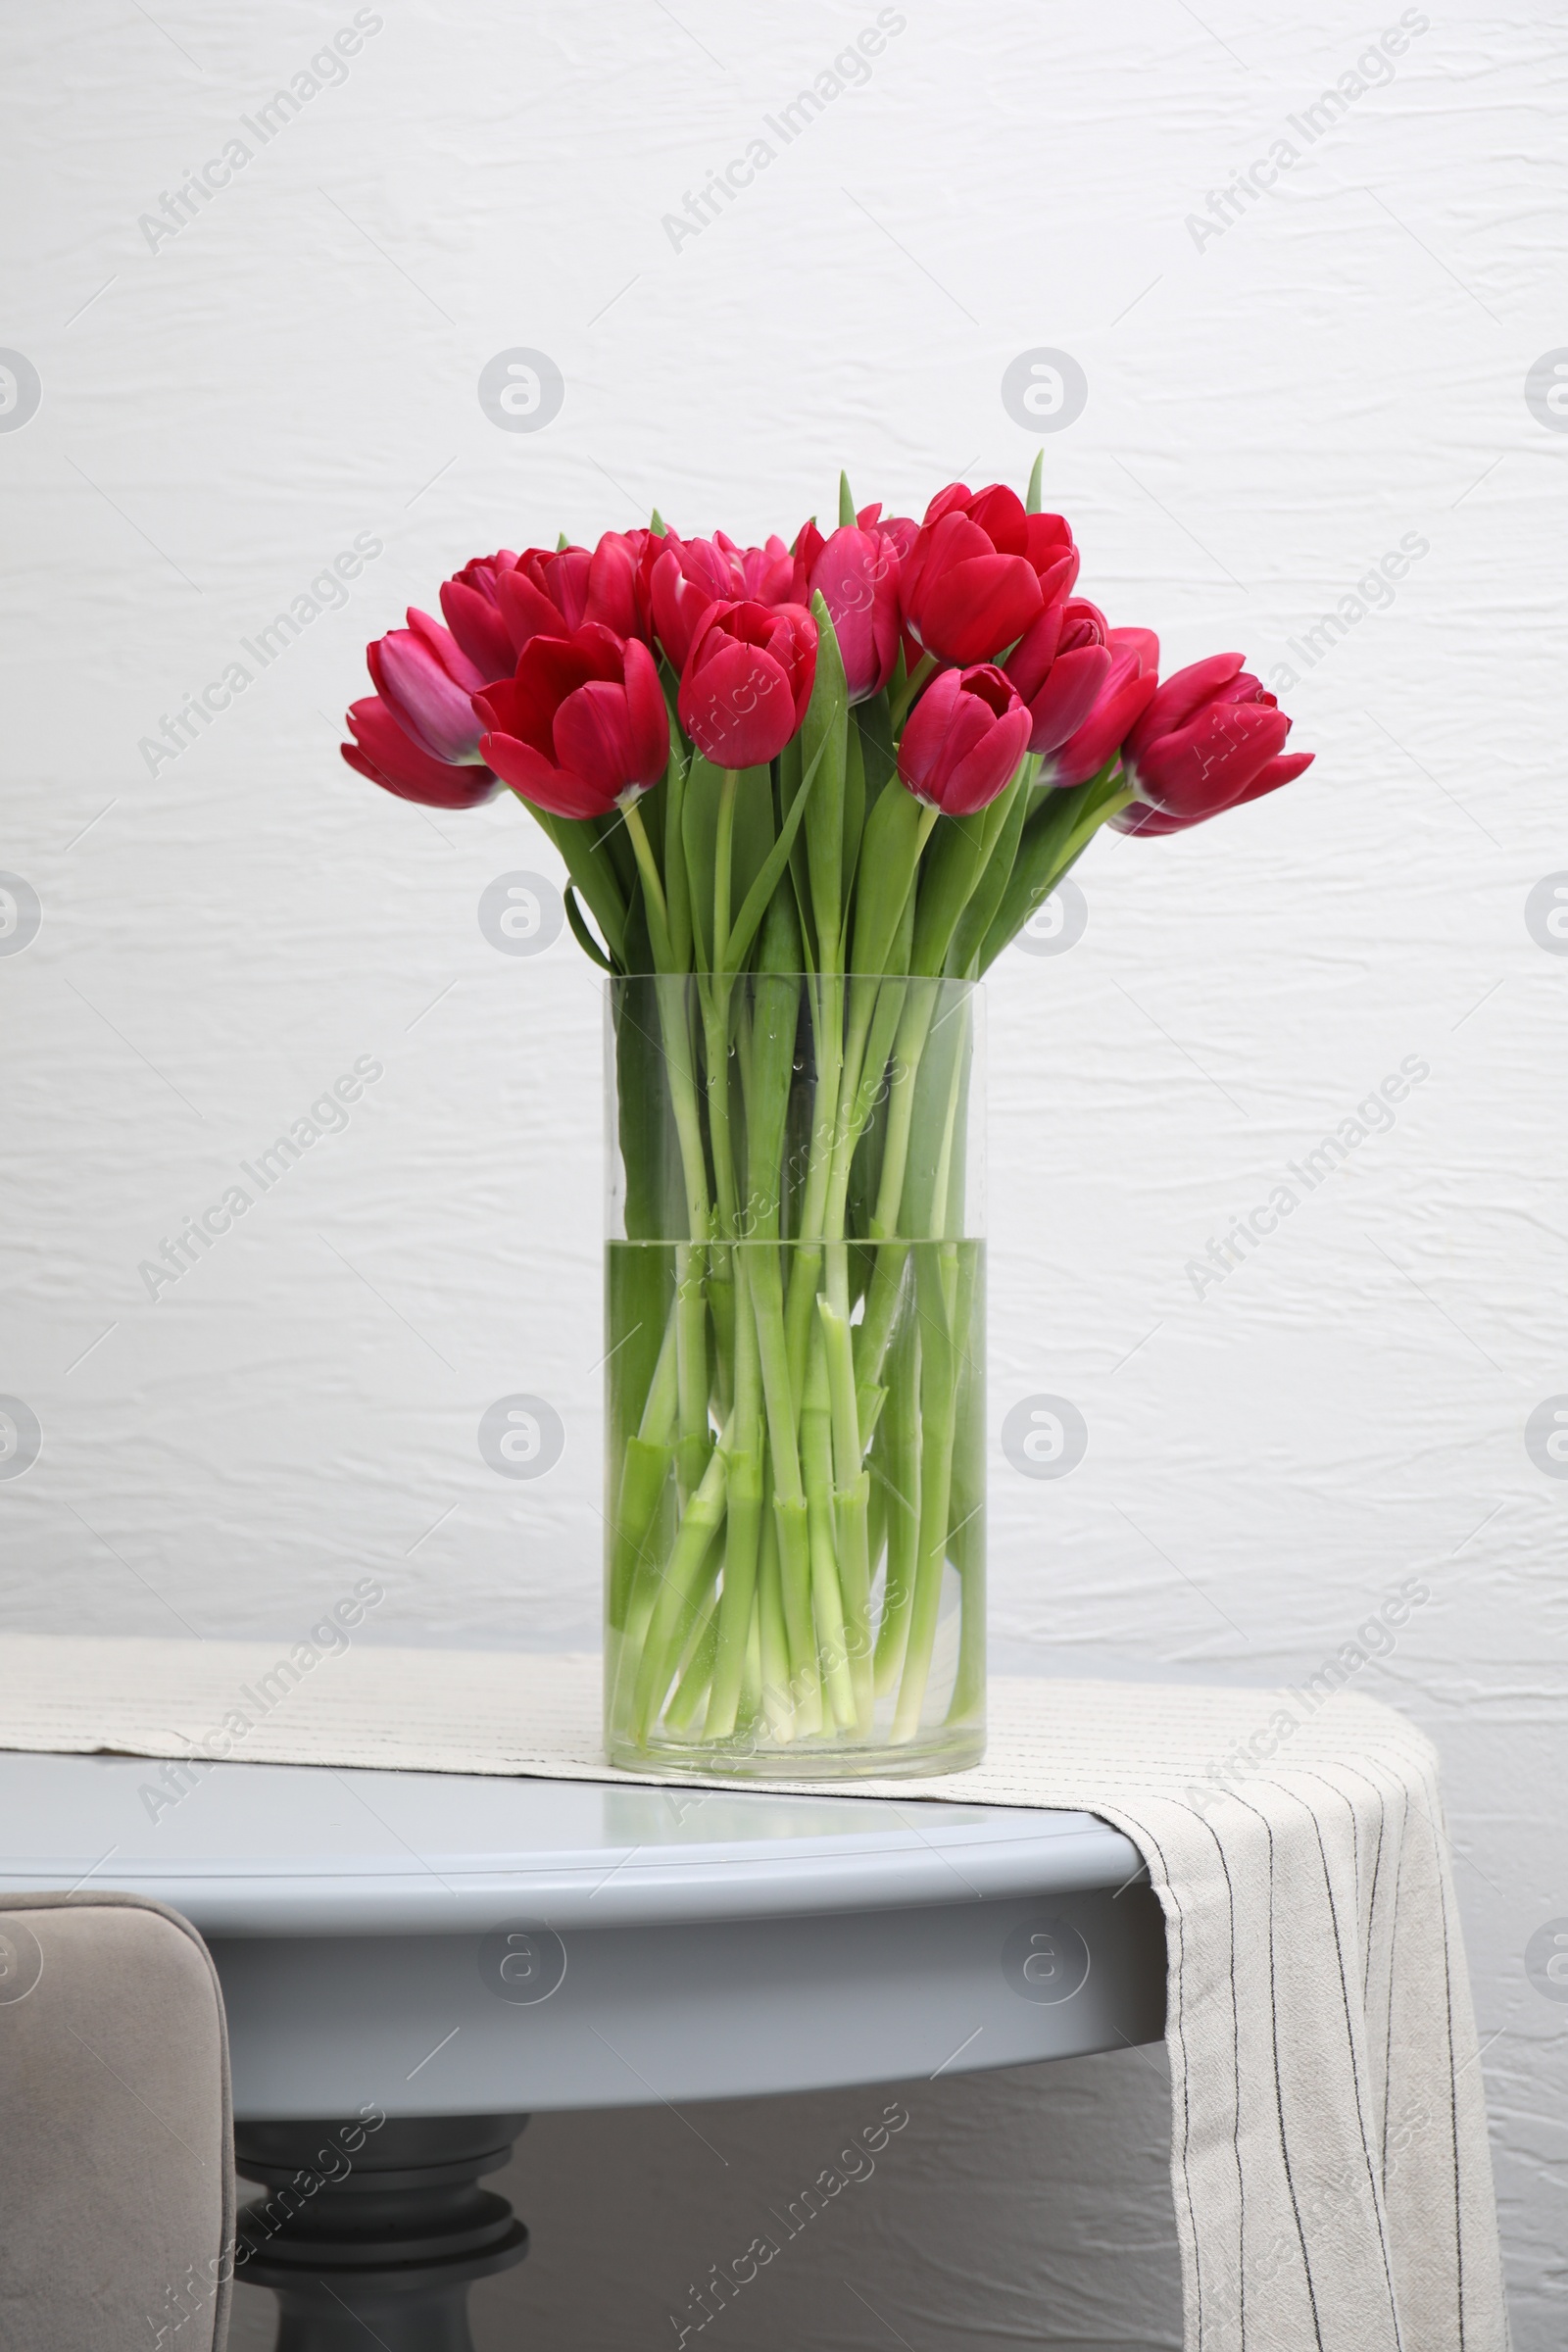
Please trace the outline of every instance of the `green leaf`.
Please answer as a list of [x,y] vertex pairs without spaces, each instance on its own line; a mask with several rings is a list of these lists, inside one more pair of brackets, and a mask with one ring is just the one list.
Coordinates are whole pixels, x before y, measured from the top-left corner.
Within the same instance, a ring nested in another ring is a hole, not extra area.
[[[713,927],[718,806],[725,774],[695,751],[684,782],[682,824],[694,944],[699,970],[708,971],[713,967]],[[730,906],[743,902],[773,849],[774,823],[770,770],[764,765],[738,772],[731,850]]]
[[1037,514],[1043,511],[1043,469],[1044,452],[1043,447],[1037,453],[1031,472],[1026,500],[1026,513]]
[[[982,975],[1060,880],[1096,829],[1096,810],[1108,808],[1116,796],[1106,790],[1102,776],[1089,785],[1051,793],[1025,823],[1010,875],[976,956],[977,973]],[[1083,841],[1074,847],[1075,836],[1083,829]]]
[[595,963],[608,974],[614,975],[620,967],[610,958],[588,929],[572,884],[568,882],[564,894],[564,908],[568,924],[577,943]]
[[844,669],[832,618],[819,592],[812,597],[811,608],[819,632],[814,685],[802,731],[802,757],[817,778],[808,804],[805,831],[811,905],[820,969],[834,969],[842,940],[845,789],[849,705]]
[[942,972],[953,934],[985,862],[986,810],[978,814],[955,819],[944,814],[937,822],[921,865],[910,972],[931,977]]
[[845,913],[838,951],[838,965],[842,970],[848,951],[856,874],[860,852],[867,798],[860,730],[852,723],[847,727],[841,875]]
[[888,956],[909,894],[918,857],[922,809],[912,794],[902,786],[884,792],[874,805],[865,825],[854,925],[852,970],[866,976],[889,970]]
[[562,818],[529,805],[530,810],[566,864],[572,882],[591,912],[613,959],[623,961],[627,905],[610,854],[599,841],[596,821]]
[[791,855],[812,793],[822,756],[821,751],[806,770],[778,837],[754,879],[732,923],[725,969],[732,974],[740,970]]
[[972,962],[979,954],[1001,904],[1015,862],[1018,844],[1030,808],[1030,787],[1039,762],[1026,758],[1012,783],[985,814],[996,819],[988,845],[985,864],[955,930],[945,962],[950,976],[970,978]]
[[[792,840],[789,862],[802,940],[802,970],[812,974],[818,968],[805,835],[797,827]],[[799,792],[802,769],[802,738],[798,735],[784,747],[777,760],[778,807],[781,814],[794,807]]]
[[846,472],[841,469],[839,489],[839,523],[841,527],[854,526],[857,522],[857,512]]
[[859,731],[868,808],[873,805],[896,771],[896,757],[888,693],[884,691],[858,704],[852,713],[853,722]]
[[689,747],[671,711],[669,723],[670,755],[665,781],[665,816],[662,872],[666,903],[668,945],[673,967],[684,971],[691,969],[693,938],[689,880],[684,851],[683,817]]

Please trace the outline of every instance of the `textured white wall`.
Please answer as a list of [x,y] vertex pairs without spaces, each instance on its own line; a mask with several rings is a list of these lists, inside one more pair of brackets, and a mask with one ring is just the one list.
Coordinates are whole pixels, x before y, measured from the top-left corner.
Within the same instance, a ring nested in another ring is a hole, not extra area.
[[[386,0],[347,70],[263,145],[240,126],[356,16],[354,8],[77,1],[9,16],[0,198],[11,261],[0,339],[37,369],[42,407],[0,440],[6,514],[7,803],[0,864],[37,893],[0,947],[5,1122],[0,1388],[37,1415],[42,1455],[0,1491],[6,1621],[33,1628],[293,1634],[369,1565],[389,1584],[375,1639],[525,1644],[591,1639],[597,1598],[599,1100],[597,993],[568,940],[530,959],[497,953],[475,913],[494,876],[553,860],[515,805],[433,820],[351,778],[333,747],[364,645],[470,552],[640,519],[757,533],[831,508],[836,472],[905,508],[953,475],[1022,480],[1034,444],[999,393],[1020,352],[1065,348],[1087,374],[1085,411],[1048,441],[1050,488],[1077,524],[1088,591],[1183,660],[1229,644],[1300,674],[1284,697],[1319,765],[1281,799],[1182,841],[1099,844],[1081,871],[1089,928],[1066,954],[1005,958],[991,992],[995,1645],[1008,1665],[1265,1683],[1305,1679],[1409,1576],[1431,1592],[1360,1684],[1405,1707],[1442,1741],[1486,2057],[1520,2352],[1562,2342],[1568,2012],[1530,1982],[1526,1944],[1568,1906],[1562,1822],[1565,1484],[1526,1421],[1567,1386],[1565,960],[1536,886],[1568,866],[1562,805],[1564,416],[1526,378],[1562,345],[1562,33],[1538,10],[1277,12],[1257,0],[907,8],[870,74],[786,147],[763,127],[879,13],[870,0],[734,10],[699,0],[550,8]],[[936,2089],[907,2149],[922,2193],[846,2211],[832,2261],[910,2343],[1170,2341],[1157,2071],[1132,2061]],[[552,2153],[645,2190],[672,2286],[725,2254],[709,2184],[608,2118],[542,2127],[520,2169],[538,2219]],[[136,1269],[361,1055],[384,1070],[332,1135],[155,1302]],[[1198,1295],[1189,1266],[1407,1055],[1431,1073],[1252,1255]],[[361,534],[383,552],[194,743],[150,774],[140,745]],[[583,2170],[574,2238],[485,2307],[573,2318],[583,2342],[623,2340],[647,2269],[594,2254]],[[476,1451],[480,1412],[521,1389],[561,1411],[565,1454],[536,1486],[502,1482]],[[1021,1478],[999,1444],[1007,1407],[1040,1393],[1077,1404],[1090,1445],[1070,1478]],[[843,2102],[731,2112],[741,2180],[794,2178]],[[498,431],[475,397],[481,368],[514,345],[551,355],[565,402],[538,433]],[[736,2330],[870,2347],[886,2330],[821,2273]],[[675,245],[661,220],[760,134],[780,151],[722,217]],[[255,152],[178,233],[151,238],[139,220],[238,133]],[[1318,660],[1290,651],[1390,551],[1426,551]],[[1094,2212],[1029,2191],[1051,2179],[1105,2180]],[[1402,23],[1396,64],[1357,64]]]

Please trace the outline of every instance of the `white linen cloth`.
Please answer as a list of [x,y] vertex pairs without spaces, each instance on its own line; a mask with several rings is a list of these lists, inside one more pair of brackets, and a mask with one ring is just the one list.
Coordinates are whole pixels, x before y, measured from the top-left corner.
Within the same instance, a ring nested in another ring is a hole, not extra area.
[[[931,1781],[810,1783],[812,1790],[1089,1810],[1122,1830],[1140,1849],[1166,1918],[1169,1964],[1167,2034],[1173,2100],[1172,2179],[1183,2268],[1187,2352],[1505,2352],[1507,2333],[1479,2056],[1431,1744],[1396,1713],[1365,1697],[1126,1684],[993,1679],[989,1753],[973,1771]],[[659,1781],[660,1773],[617,1774],[602,1757],[597,1658],[507,1653],[11,1635],[0,1638],[0,1746],[429,1771]]]

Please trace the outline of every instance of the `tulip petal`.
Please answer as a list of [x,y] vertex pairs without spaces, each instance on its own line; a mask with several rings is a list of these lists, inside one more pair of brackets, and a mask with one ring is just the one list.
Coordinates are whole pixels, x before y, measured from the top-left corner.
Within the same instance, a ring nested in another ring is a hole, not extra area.
[[1124,672],[1118,679],[1114,662],[1109,683],[1088,717],[1072,737],[1054,754],[1048,756],[1048,768],[1042,779],[1060,789],[1071,789],[1097,775],[1123,746],[1135,724],[1157,689],[1155,676]]
[[624,680],[637,765],[630,771],[632,779],[652,785],[662,776],[669,762],[670,734],[668,710],[653,656],[639,640],[629,640],[624,649]]
[[1231,805],[1237,807],[1255,800],[1292,782],[1314,762],[1314,753],[1278,756],[1268,761],[1260,773]]
[[667,733],[658,748],[662,755],[650,774],[646,735],[640,741],[623,685],[594,679],[565,697],[555,713],[554,746],[560,765],[574,772],[596,790],[607,795],[612,805],[628,786],[645,788],[657,781],[667,762]]
[[496,584],[499,608],[516,658],[537,635],[559,635],[570,625],[558,606],[537,582],[519,567],[498,575]]
[[1023,503],[1008,485],[995,484],[976,494],[968,503],[967,511],[971,519],[985,534],[994,549],[1001,554],[1027,557],[1030,545],[1029,520]]
[[450,760],[462,760],[476,748],[479,730],[470,696],[450,675],[419,637],[410,630],[394,630],[368,648],[368,665],[382,701],[405,731],[435,758]]
[[1047,608],[1031,625],[1013,649],[1005,664],[1005,674],[1026,704],[1032,702],[1047,680],[1060,645],[1064,618],[1064,607],[1056,605]]
[[410,607],[407,615],[409,631],[454,683],[469,696],[487,682],[485,675],[468,659],[450,632],[431,616],[418,609]]
[[1211,814],[1236,802],[1282,747],[1292,723],[1281,710],[1256,704],[1219,704],[1206,707],[1187,728],[1153,738],[1140,754],[1127,747],[1128,775],[1138,795],[1162,812],[1191,818]]
[[1128,748],[1135,755],[1157,736],[1173,733],[1187,724],[1197,711],[1241,671],[1245,658],[1242,654],[1225,653],[1209,657],[1167,677],[1143,715]]
[[770,760],[794,731],[794,711],[787,674],[769,653],[753,645],[726,639],[717,644],[695,672],[689,668],[680,688],[679,716],[699,749],[713,764],[736,769],[761,764]]
[[957,762],[948,781],[941,804],[946,814],[956,817],[976,813],[995,800],[1010,781],[1029,746],[1029,713],[1021,707],[994,721],[983,738]]
[[1107,633],[1107,643],[1115,657],[1132,656],[1135,674],[1158,672],[1159,641],[1155,632],[1136,627],[1111,629]]
[[485,682],[506,675],[514,668],[517,653],[497,606],[471,587],[455,578],[444,583],[440,591],[441,608],[451,633]]
[[932,579],[911,621],[925,649],[964,666],[985,662],[1022,636],[1044,608],[1037,576],[1022,557],[988,554],[956,563]]
[[605,815],[614,804],[614,794],[609,797],[587,780],[551,762],[530,745],[502,734],[485,734],[481,748],[498,774],[520,797],[554,814],[580,819]]
[[451,763],[435,759],[408,736],[377,698],[366,698],[351,707],[347,719],[357,743],[342,747],[343,757],[357,771],[400,797],[428,805],[455,808],[472,806],[493,796],[497,780],[486,766],[474,762]]
[[1106,647],[1089,646],[1059,654],[1044,685],[1028,704],[1032,723],[1028,748],[1037,755],[1047,755],[1062,747],[1090,715],[1110,672],[1112,658]]

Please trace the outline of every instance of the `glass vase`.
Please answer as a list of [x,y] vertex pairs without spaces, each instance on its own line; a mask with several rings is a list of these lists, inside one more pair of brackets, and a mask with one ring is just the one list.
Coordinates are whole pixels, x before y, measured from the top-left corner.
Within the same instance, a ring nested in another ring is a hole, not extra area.
[[607,984],[606,1738],[614,1764],[758,1780],[910,1776],[959,1770],[983,1754],[985,1680],[982,990],[974,983],[889,975],[802,975],[760,971],[726,978],[620,976]]

